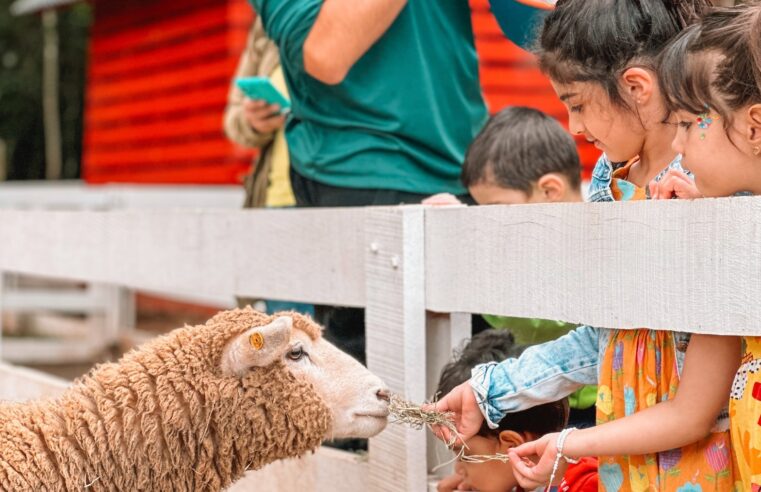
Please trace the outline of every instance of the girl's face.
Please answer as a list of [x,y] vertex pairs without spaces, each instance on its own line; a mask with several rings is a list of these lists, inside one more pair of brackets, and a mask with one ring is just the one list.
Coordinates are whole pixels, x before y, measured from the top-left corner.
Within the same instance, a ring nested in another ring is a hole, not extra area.
[[761,158],[753,154],[753,149],[745,137],[750,132],[745,118],[746,110],[739,110],[732,117],[732,124],[725,130],[724,123],[716,113],[708,113],[697,115],[684,111],[679,111],[672,114],[671,119],[678,127],[672,146],[675,151],[683,155],[682,166],[695,174],[695,184],[703,195],[715,197],[729,196],[742,191],[750,191],[756,194],[761,193]]
[[637,156],[644,146],[646,131],[642,121],[635,112],[617,105],[612,102],[604,89],[598,84],[591,82],[576,82],[565,84],[551,81],[553,88],[566,107],[569,115],[569,131],[575,135],[582,135],[607,155],[612,162],[625,162]]

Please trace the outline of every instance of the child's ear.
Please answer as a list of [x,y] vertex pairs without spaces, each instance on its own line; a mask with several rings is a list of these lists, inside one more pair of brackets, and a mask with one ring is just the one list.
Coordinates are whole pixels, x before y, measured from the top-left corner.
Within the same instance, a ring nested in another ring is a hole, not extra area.
[[633,67],[624,71],[621,77],[622,87],[636,105],[642,105],[648,103],[652,97],[655,89],[655,78],[653,73],[646,69],[637,67]]
[[523,436],[519,433],[514,431],[508,430],[499,432],[499,452],[505,453],[510,449],[521,445],[525,443],[526,441]]
[[761,155],[761,104],[753,104],[747,111],[747,119],[748,127],[747,136],[753,152],[756,156]]
[[548,202],[558,202],[564,200],[567,192],[568,185],[565,179],[558,173],[549,173],[544,175],[537,181],[535,193],[537,192],[542,193],[543,201]]

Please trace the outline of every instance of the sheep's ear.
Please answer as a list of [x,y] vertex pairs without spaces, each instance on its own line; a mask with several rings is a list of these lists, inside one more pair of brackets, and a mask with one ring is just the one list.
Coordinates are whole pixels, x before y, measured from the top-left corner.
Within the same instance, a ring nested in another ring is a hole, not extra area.
[[263,367],[272,363],[282,355],[289,342],[293,324],[292,318],[288,316],[280,316],[268,325],[252,328],[234,338],[228,345],[223,354],[221,362],[222,372],[227,375],[243,376],[251,367]]

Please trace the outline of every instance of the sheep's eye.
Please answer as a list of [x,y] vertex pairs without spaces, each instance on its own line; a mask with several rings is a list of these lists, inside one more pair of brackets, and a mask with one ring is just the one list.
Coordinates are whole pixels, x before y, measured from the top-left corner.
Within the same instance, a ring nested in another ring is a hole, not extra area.
[[292,361],[297,361],[303,358],[306,354],[301,345],[297,345],[293,347],[292,347],[288,353],[287,355],[289,359],[294,360]]

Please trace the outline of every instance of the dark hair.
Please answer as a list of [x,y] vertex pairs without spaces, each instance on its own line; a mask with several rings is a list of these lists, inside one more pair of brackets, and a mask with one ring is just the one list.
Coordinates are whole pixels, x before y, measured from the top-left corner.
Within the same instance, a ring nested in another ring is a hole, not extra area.
[[525,107],[509,107],[499,112],[490,119],[468,148],[461,174],[462,183],[467,187],[486,181],[490,170],[497,185],[507,188],[520,190],[530,195],[535,182],[547,173],[557,172],[567,177],[571,185],[577,189],[580,185],[580,164],[576,146],[572,138],[556,120],[540,111]]
[[602,86],[613,103],[623,107],[630,108],[621,95],[619,77],[627,69],[635,65],[656,71],[655,59],[664,46],[688,25],[697,20],[708,5],[708,0],[559,0],[554,9],[546,16],[539,39],[539,45],[536,49],[541,70],[552,79],[561,83],[582,82],[595,82]]
[[761,4],[755,3],[728,8],[714,9],[706,15],[699,25],[692,26],[669,44],[659,58],[659,82],[664,90],[667,109],[673,111],[682,109],[694,114],[704,113],[709,108],[721,116],[725,129],[731,124],[731,113],[747,105],[761,102]]
[[[510,357],[518,357],[524,348],[514,345],[514,339],[508,330],[490,329],[477,334],[455,355],[454,360],[444,367],[441,374],[436,394],[441,395],[449,393],[453,388],[471,378],[471,369],[479,364],[495,361],[501,361]],[[569,409],[567,397],[557,401],[536,406],[523,411],[507,414],[499,423],[497,429],[490,429],[485,422],[477,434],[483,437],[497,437],[501,431],[510,430],[517,432],[529,432],[538,436],[561,430],[567,423]]]

